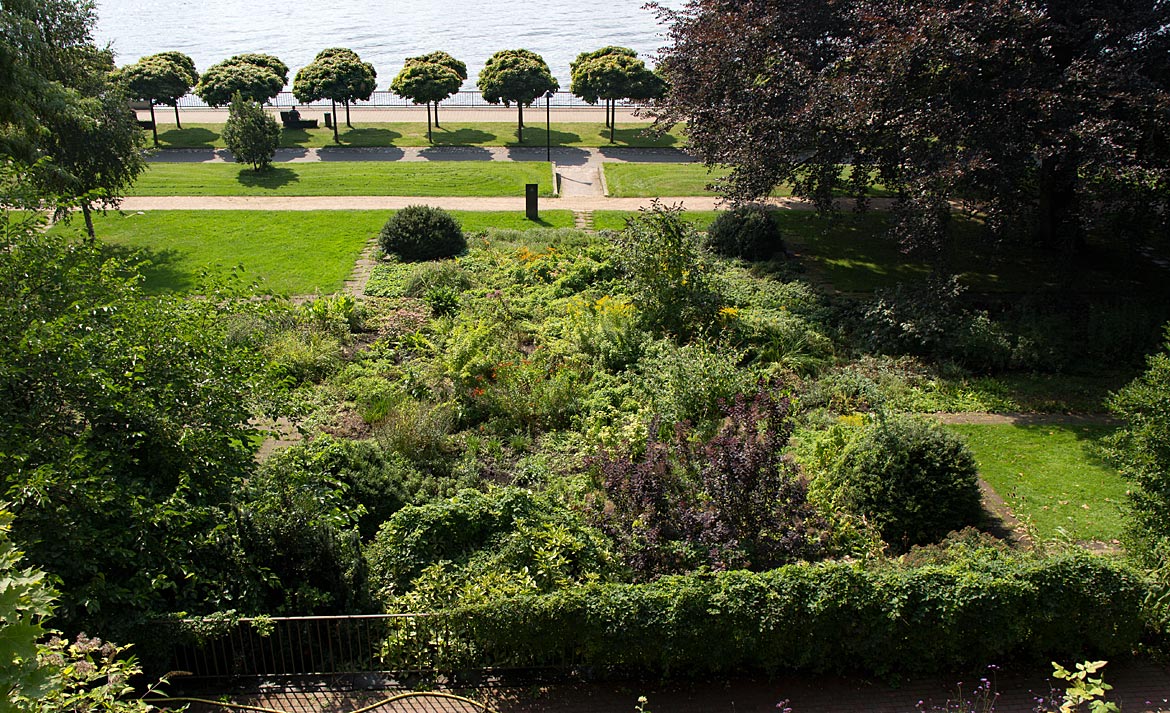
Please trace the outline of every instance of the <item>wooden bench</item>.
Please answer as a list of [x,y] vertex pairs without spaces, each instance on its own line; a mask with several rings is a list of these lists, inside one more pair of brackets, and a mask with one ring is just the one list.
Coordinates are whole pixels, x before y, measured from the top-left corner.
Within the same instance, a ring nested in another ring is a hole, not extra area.
[[300,119],[298,111],[295,118],[292,111],[281,111],[280,114],[282,124],[285,129],[305,129],[318,127],[318,119]]

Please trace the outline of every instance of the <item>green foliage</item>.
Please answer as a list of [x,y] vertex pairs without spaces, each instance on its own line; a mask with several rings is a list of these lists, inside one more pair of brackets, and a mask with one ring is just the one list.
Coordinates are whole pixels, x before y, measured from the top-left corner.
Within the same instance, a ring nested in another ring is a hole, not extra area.
[[704,246],[715,253],[729,257],[736,257],[748,260],[766,260],[786,250],[778,227],[772,219],[770,210],[765,206],[752,204],[721,212],[708,229]]
[[466,77],[460,77],[456,70],[441,64],[425,62],[413,62],[408,60],[404,67],[394,79],[390,89],[397,95],[409,99],[416,104],[441,101],[456,93]]
[[1167,340],[1163,350],[1148,357],[1146,371],[1112,397],[1109,404],[1112,410],[1126,421],[1126,427],[1113,436],[1108,452],[1123,474],[1137,486],[1132,491],[1131,549],[1151,566],[1168,567],[1170,562],[1170,328],[1166,329]]
[[396,255],[402,260],[410,262],[453,257],[466,249],[467,243],[459,223],[448,213],[441,209],[423,205],[412,205],[396,212],[384,225],[378,238],[384,252]]
[[680,210],[655,203],[651,210],[641,210],[636,217],[630,219],[616,240],[619,262],[629,278],[631,296],[644,325],[650,330],[685,340],[709,330],[713,325],[720,301],[710,282],[710,267],[698,247],[698,239],[694,228],[682,219]]
[[478,76],[477,85],[486,101],[495,104],[502,102],[507,106],[516,103],[523,106],[530,105],[536,99],[548,91],[556,91],[559,87],[557,80],[553,78],[547,64],[540,55],[524,49],[498,51],[489,58]]
[[348,103],[357,100],[368,100],[376,86],[376,72],[372,64],[361,61],[359,56],[351,50],[344,48],[330,48],[320,51],[312,62],[299,70],[294,79],[293,92],[299,102],[306,103],[322,99]]
[[1104,676],[1093,676],[1106,665],[1107,661],[1087,661],[1076,664],[1076,671],[1072,673],[1056,662],[1052,662],[1054,679],[1068,681],[1058,713],[1073,713],[1087,704],[1090,713],[1118,713],[1120,709],[1117,704],[1104,700],[1104,695],[1114,687],[1104,682]]
[[202,76],[194,91],[208,105],[217,107],[234,101],[234,97],[238,92],[244,99],[263,105],[277,95],[287,83],[288,67],[277,58],[263,54],[243,54],[234,56],[209,68]]
[[465,63],[456,59],[448,53],[443,51],[434,51],[426,54],[414,57],[407,57],[406,64],[416,63],[425,64],[437,64],[448,68],[455,72],[462,82],[468,78],[467,67]]
[[446,620],[453,638],[481,660],[538,665],[555,661],[568,650],[580,665],[627,674],[741,675],[747,671],[856,672],[876,674],[935,672],[1010,660],[1034,661],[1096,653],[1117,654],[1128,652],[1141,635],[1142,574],[1120,562],[1075,551],[1052,556],[1007,553],[997,548],[967,548],[954,553],[947,562],[914,567],[894,563],[872,568],[849,562],[800,563],[757,574],[741,571],[666,577],[645,585],[601,584],[565,589],[546,595],[497,600],[454,610]]
[[831,511],[844,511],[866,520],[893,549],[903,551],[911,546],[939,541],[949,532],[977,522],[982,513],[974,458],[961,441],[934,422],[919,417],[890,416],[880,418],[857,430],[829,460],[827,467],[815,475],[812,486],[814,499]]
[[37,642],[46,632],[41,623],[51,615],[54,595],[46,581],[44,572],[30,567],[21,567],[22,553],[15,548],[9,537],[13,515],[5,509],[0,511],[0,585],[0,689],[5,695],[4,700],[10,704],[15,696],[35,700],[46,694],[50,686],[50,670],[39,663]]
[[295,447],[268,459],[247,482],[239,498],[237,524],[240,546],[249,565],[246,570],[257,583],[251,606],[258,612],[295,615],[355,613],[366,609],[366,572],[356,525],[365,509],[358,503],[347,502],[349,486],[339,471],[349,470],[347,449],[326,444]]
[[638,58],[632,49],[620,47],[606,47],[595,51],[580,54],[571,64],[571,92],[593,105],[599,100],[640,99],[644,100],[660,96],[665,87],[661,79]]
[[173,106],[197,83],[199,78],[189,57],[177,52],[169,52],[144,57],[134,64],[119,69],[115,75],[116,81],[122,82],[126,86],[128,95],[134,99]]
[[264,110],[259,103],[245,99],[238,92],[234,95],[229,108],[229,115],[223,132],[224,140],[237,163],[250,163],[257,172],[267,169],[270,165],[280,141],[281,130],[275,119]]
[[208,299],[145,298],[136,289],[140,278],[129,266],[69,237],[41,232],[5,211],[0,226],[0,364],[0,481],[18,516],[12,531],[32,562],[58,579],[62,593],[60,619],[72,628],[107,632],[140,616],[175,610],[206,611],[237,595],[229,537],[222,529],[236,485],[253,467],[254,413],[273,403],[251,332],[231,329],[234,320],[264,320],[270,305],[237,300],[231,292],[209,283],[200,291]]
[[430,611],[461,601],[482,601],[505,595],[537,591],[546,592],[601,577],[610,568],[603,538],[582,523],[578,517],[548,497],[515,488],[504,488],[487,493],[465,490],[452,499],[403,508],[384,525],[366,551],[376,591],[389,600],[411,593],[398,603],[407,611]]

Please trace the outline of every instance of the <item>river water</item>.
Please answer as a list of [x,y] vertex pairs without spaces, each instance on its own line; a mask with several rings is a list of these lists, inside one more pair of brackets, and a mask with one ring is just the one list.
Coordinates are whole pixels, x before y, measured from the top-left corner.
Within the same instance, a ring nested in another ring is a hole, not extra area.
[[569,63],[578,53],[611,44],[634,48],[652,66],[652,56],[664,43],[664,30],[653,12],[642,8],[644,0],[550,0],[546,2],[468,2],[461,0],[344,0],[340,2],[304,0],[97,0],[99,21],[94,35],[99,44],[111,43],[119,66],[133,62],[142,56],[175,49],[192,56],[200,72],[229,56],[246,52],[263,52],[277,56],[290,66],[289,80],[323,48],[339,46],[351,48],[378,70],[378,89],[387,89],[406,57],[441,49],[467,63],[470,77],[462,89],[473,89],[476,75],[489,55],[501,49],[525,48],[542,54],[565,91],[569,84]]

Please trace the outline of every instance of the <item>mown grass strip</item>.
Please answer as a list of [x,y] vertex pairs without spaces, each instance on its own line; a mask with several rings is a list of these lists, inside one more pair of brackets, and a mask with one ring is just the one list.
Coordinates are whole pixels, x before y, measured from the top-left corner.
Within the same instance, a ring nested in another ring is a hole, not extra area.
[[1117,472],[1102,461],[1097,452],[1097,444],[1113,427],[1101,425],[998,424],[994,425],[956,425],[948,427],[963,436],[975,456],[981,475],[1006,502],[1016,516],[1034,526],[1036,534],[1043,540],[1062,539],[1116,543],[1122,533],[1127,484]]
[[523,196],[528,183],[539,184],[542,196],[551,196],[551,166],[544,162],[487,162],[442,161],[430,162],[346,161],[341,162],[281,163],[260,172],[236,163],[153,163],[139,178],[130,194],[134,196],[494,196]]
[[[376,236],[393,211],[196,211],[166,210],[95,216],[97,238],[108,245],[112,253],[128,257],[135,254],[151,263],[144,268],[144,288],[151,293],[174,292],[185,293],[201,290],[205,275],[212,280],[225,279],[242,266],[239,278],[246,284],[256,283],[255,292],[271,294],[327,294],[340,290],[367,242]],[[492,228],[519,229],[572,226],[571,211],[542,211],[540,222],[527,221],[522,212],[451,211],[467,232]],[[79,230],[79,220],[55,230]]]
[[[524,128],[524,142],[517,141],[515,122],[445,122],[441,128],[432,128],[433,143],[428,141],[425,122],[356,123],[352,129],[343,125],[339,131],[339,141],[335,142],[332,129],[283,130],[281,146],[288,148],[316,148],[332,146],[367,147],[412,147],[465,145],[478,146],[546,146],[545,123],[533,121],[531,126]],[[649,123],[618,124],[612,144],[609,139],[610,133],[603,123],[558,122],[551,125],[551,145],[561,147],[595,147],[616,146],[639,147],[680,147],[685,141],[681,126],[661,135],[649,133]],[[185,123],[183,129],[161,124],[159,134],[160,146],[164,148],[223,148],[222,124],[198,123]]]

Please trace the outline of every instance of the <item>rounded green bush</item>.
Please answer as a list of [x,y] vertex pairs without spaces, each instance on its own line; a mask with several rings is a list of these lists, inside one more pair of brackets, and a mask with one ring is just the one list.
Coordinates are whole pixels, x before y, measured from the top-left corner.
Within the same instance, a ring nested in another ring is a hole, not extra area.
[[428,206],[416,205],[407,207],[395,213],[384,225],[379,236],[380,245],[385,253],[397,255],[403,261],[410,262],[453,257],[466,249],[466,241],[460,224],[446,211]]
[[724,256],[741,258],[747,260],[767,260],[778,252],[782,252],[785,248],[779,229],[771,217],[769,209],[761,205],[746,205],[721,213],[709,227],[705,245],[711,251]]
[[839,456],[819,478],[818,489],[827,490],[834,505],[866,519],[894,550],[905,551],[911,546],[938,542],[950,532],[977,523],[982,513],[977,470],[973,456],[963,443],[936,423],[918,417],[893,416],[864,427],[844,448]]

